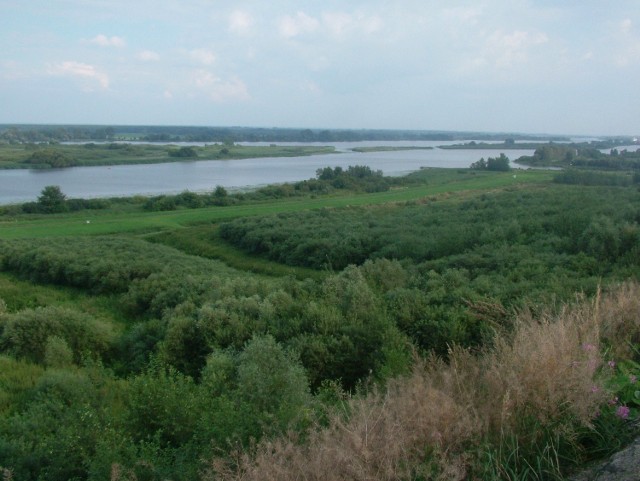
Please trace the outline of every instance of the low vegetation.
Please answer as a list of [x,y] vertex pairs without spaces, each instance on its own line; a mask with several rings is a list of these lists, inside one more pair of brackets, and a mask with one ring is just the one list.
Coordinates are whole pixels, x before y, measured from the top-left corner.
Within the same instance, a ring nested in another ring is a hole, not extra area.
[[[549,144],[536,148],[532,156],[521,157],[516,161],[521,164],[542,167],[570,167],[586,169],[595,169],[608,171],[612,170],[617,171],[636,172],[640,171],[640,149],[619,151],[614,144],[601,145],[567,144]],[[610,149],[609,153],[603,153],[601,149]]]
[[232,142],[199,146],[179,147],[172,145],[113,142],[105,143],[64,144],[47,142],[43,143],[0,144],[0,169],[18,168],[41,169],[81,166],[158,163],[191,160],[215,160],[253,158],[301,156],[334,153],[334,147],[318,146],[279,146],[275,144],[268,146],[247,146],[237,145]]
[[416,363],[409,375],[394,380],[387,387],[350,400],[321,427],[311,431],[304,442],[294,436],[262,441],[254,452],[231,464],[222,459],[214,459],[206,479],[283,481],[300,479],[361,480],[437,479],[442,480],[564,479],[568,469],[581,467],[591,453],[605,454],[614,451],[630,439],[634,429],[628,421],[638,410],[637,396],[613,397],[609,389],[619,381],[627,388],[637,389],[638,365],[633,363],[616,368],[613,347],[638,342],[640,309],[638,284],[628,284],[590,302],[585,300],[567,306],[559,312],[523,313],[516,318],[510,330],[496,334],[490,346],[475,354],[463,349],[453,348],[446,363],[433,357]]
[[218,187],[210,193],[144,199],[106,200],[96,209],[50,186],[31,207],[11,206],[2,210],[0,236],[0,472],[6,480],[269,480],[308,479],[363,480],[562,479],[575,468],[614,451],[638,433],[640,363],[640,193],[634,183],[594,183],[588,173],[508,172],[426,169],[401,179],[391,179],[360,165],[346,169],[321,168],[314,179],[234,195]]

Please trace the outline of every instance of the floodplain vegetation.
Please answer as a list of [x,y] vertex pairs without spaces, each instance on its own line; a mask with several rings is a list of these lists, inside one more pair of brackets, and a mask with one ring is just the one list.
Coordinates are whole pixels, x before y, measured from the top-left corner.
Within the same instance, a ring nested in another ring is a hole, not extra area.
[[[583,465],[613,453],[638,434],[640,401],[640,192],[633,170],[593,174],[599,170],[581,168],[569,183],[564,172],[425,169],[404,178],[388,178],[361,165],[345,169],[320,169],[315,179],[233,195],[218,187],[209,193],[142,199],[104,199],[99,206],[84,205],[51,185],[32,206],[5,206],[0,212],[0,467],[4,479],[27,480],[466,480],[561,480]],[[609,175],[631,180],[611,183]]]
[[302,156],[333,153],[336,149],[325,146],[280,146],[273,144],[266,146],[244,146],[228,141],[224,143],[217,143],[201,146],[187,146],[117,142],[100,143],[64,144],[54,142],[32,143],[0,143],[0,169],[42,169],[86,166],[132,164],[144,164],[168,162],[204,160],[225,160],[250,158]]

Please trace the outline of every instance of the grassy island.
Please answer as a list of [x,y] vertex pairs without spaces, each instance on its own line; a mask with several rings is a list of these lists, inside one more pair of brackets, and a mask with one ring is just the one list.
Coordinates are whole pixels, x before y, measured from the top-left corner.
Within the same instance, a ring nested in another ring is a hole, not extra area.
[[225,160],[250,158],[303,156],[334,153],[336,149],[326,146],[281,146],[274,144],[267,146],[247,146],[230,143],[199,146],[186,146],[133,143],[111,143],[58,144],[52,143],[0,144],[0,169],[10,169],[21,168],[38,169],[106,165],[139,164],[202,160]]

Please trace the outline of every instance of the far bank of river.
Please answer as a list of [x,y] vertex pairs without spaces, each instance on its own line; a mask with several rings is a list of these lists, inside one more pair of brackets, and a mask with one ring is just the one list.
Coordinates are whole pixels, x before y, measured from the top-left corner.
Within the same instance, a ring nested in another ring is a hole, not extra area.
[[[100,198],[139,195],[157,195],[165,193],[177,193],[187,190],[195,192],[212,191],[218,184],[230,190],[247,189],[269,184],[299,181],[315,177],[317,169],[329,166],[346,168],[351,165],[366,165],[375,170],[380,170],[386,175],[403,175],[424,167],[465,168],[482,157],[495,157],[504,152],[510,159],[516,159],[524,155],[532,155],[533,149],[516,150],[484,149],[444,150],[436,147],[446,143],[441,141],[423,141],[419,142],[348,142],[323,144],[336,146],[337,153],[302,157],[287,157],[202,161],[184,161],[172,163],[68,168],[40,170],[10,170],[0,171],[0,204],[7,204],[34,201],[46,185],[58,185],[69,198]],[[404,150],[358,153],[349,149],[357,147],[376,147],[380,146],[403,147],[433,147],[432,149]]]

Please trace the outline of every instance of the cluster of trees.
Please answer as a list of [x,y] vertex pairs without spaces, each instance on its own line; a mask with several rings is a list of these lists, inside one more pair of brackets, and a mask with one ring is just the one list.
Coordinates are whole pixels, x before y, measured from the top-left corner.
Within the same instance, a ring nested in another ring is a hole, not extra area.
[[103,127],[85,126],[58,126],[24,125],[16,126],[8,125],[0,126],[0,141],[13,143],[50,142],[77,141],[84,140],[89,141],[93,140],[98,141],[102,141],[113,140],[115,135],[115,128],[108,126]]
[[357,166],[349,166],[346,170],[339,166],[334,168],[328,167],[317,170],[316,177],[319,181],[323,182],[336,189],[345,189],[354,191],[379,192],[388,190],[392,184],[391,178],[384,177],[382,170],[374,171],[368,166],[355,165]]
[[478,161],[471,164],[470,168],[476,170],[501,171],[509,171],[510,169],[509,158],[502,152],[499,157],[495,158],[490,157],[485,161],[483,157]]
[[45,165],[54,168],[58,168],[69,167],[75,165],[75,161],[63,152],[52,149],[43,149],[41,150],[37,150],[30,155],[25,161],[25,163],[35,166],[41,166]]
[[578,167],[595,169],[616,170],[640,170],[640,148],[634,152],[625,150],[621,152],[616,149],[611,149],[609,154],[603,153],[598,146],[578,144],[549,144],[536,148],[532,156],[522,156],[516,161],[523,165],[541,166]]
[[168,153],[170,157],[185,158],[195,158],[199,156],[195,148],[190,146],[185,146],[187,147],[182,147],[170,149]]

